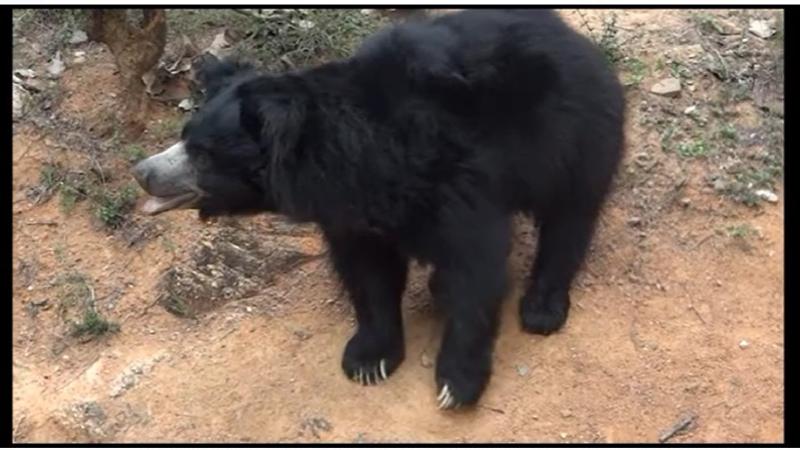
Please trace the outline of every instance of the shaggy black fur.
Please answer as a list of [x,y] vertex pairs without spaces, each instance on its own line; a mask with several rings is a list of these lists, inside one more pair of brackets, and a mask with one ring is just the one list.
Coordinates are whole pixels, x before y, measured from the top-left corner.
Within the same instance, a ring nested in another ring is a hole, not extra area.
[[568,316],[570,284],[583,259],[623,149],[623,91],[601,54],[588,40],[571,30],[552,12],[542,10],[482,11],[465,12],[392,27],[369,39],[353,57],[304,71],[278,75],[257,75],[245,67],[220,62],[206,66],[203,78],[209,87],[207,104],[188,122],[182,134],[207,196],[200,205],[201,216],[272,211],[319,224],[329,244],[334,265],[355,305],[359,329],[346,346],[342,366],[349,377],[379,372],[381,359],[390,375],[405,357],[401,305],[410,257],[435,266],[430,285],[432,293],[445,312],[447,321],[436,369],[438,387],[447,385],[456,405],[475,404],[488,382],[500,303],[507,291],[506,261],[510,244],[510,216],[518,211],[534,215],[540,228],[539,246],[529,286],[520,303],[521,325],[530,332],[548,334],[560,329]]

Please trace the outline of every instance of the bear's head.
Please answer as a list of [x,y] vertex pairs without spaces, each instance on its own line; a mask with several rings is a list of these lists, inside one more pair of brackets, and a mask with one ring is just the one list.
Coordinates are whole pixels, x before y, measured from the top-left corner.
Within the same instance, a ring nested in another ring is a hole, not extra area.
[[207,54],[197,69],[197,79],[205,91],[205,102],[183,127],[180,141],[162,152],[140,161],[131,171],[139,184],[150,196],[141,208],[144,213],[153,215],[176,209],[198,209],[201,218],[223,215],[249,214],[276,210],[276,202],[271,188],[272,168],[282,149],[290,147],[297,141],[303,115],[295,106],[294,96],[274,77],[256,74],[251,66],[231,61],[221,61]]

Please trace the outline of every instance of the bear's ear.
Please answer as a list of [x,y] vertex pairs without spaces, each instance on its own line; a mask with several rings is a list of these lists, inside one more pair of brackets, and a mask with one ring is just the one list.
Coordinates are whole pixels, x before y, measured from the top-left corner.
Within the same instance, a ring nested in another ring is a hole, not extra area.
[[272,164],[290,163],[297,155],[295,150],[300,139],[306,116],[306,109],[304,103],[300,99],[284,94],[262,95],[247,93],[248,89],[243,84],[239,92],[240,106],[240,120],[243,128],[262,149],[270,153],[270,160]]
[[195,77],[205,91],[207,100],[212,98],[236,77],[252,72],[254,69],[251,65],[230,59],[222,60],[211,54],[207,53],[194,63]]

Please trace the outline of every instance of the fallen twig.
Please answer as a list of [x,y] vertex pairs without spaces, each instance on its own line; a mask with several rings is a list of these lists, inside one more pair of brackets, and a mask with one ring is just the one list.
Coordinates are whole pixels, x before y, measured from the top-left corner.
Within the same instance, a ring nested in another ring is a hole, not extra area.
[[25,223],[27,224],[25,225],[31,225],[38,226],[36,225],[49,226],[58,226],[58,223],[54,221],[30,221]]
[[689,307],[695,314],[704,325],[707,325],[707,323],[699,312],[694,306],[695,305],[690,305]]
[[689,426],[693,424],[696,418],[696,415],[692,413],[689,413],[684,415],[671,427],[663,432],[659,437],[659,442],[664,443],[673,437],[684,432]]
[[505,411],[501,409],[496,408],[480,404],[476,405],[481,408],[485,409],[501,414],[505,414]]

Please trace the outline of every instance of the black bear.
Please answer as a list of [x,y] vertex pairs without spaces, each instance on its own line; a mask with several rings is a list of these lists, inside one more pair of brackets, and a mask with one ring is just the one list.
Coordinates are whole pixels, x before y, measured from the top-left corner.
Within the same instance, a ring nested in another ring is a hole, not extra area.
[[429,285],[435,301],[444,310],[446,323],[435,372],[439,407],[450,408],[475,404],[488,383],[501,303],[506,293],[511,216],[520,211],[534,217],[541,233],[529,284],[519,306],[522,327],[532,333],[549,334],[559,329],[568,317],[570,284],[583,261],[598,217],[623,152],[624,95],[619,81],[596,46],[570,28],[553,12],[545,10],[473,10],[395,25],[368,39],[352,57],[285,74],[259,74],[244,63],[210,61],[199,74],[206,90],[206,103],[186,124],[178,144],[139,163],[132,172],[144,190],[153,196],[142,207],[150,215],[177,208],[197,208],[201,217],[276,212],[295,220],[317,222],[329,246],[332,263],[354,305],[359,327],[344,349],[342,365],[347,377],[368,385],[389,377],[405,357],[401,304],[410,257],[434,267]]

